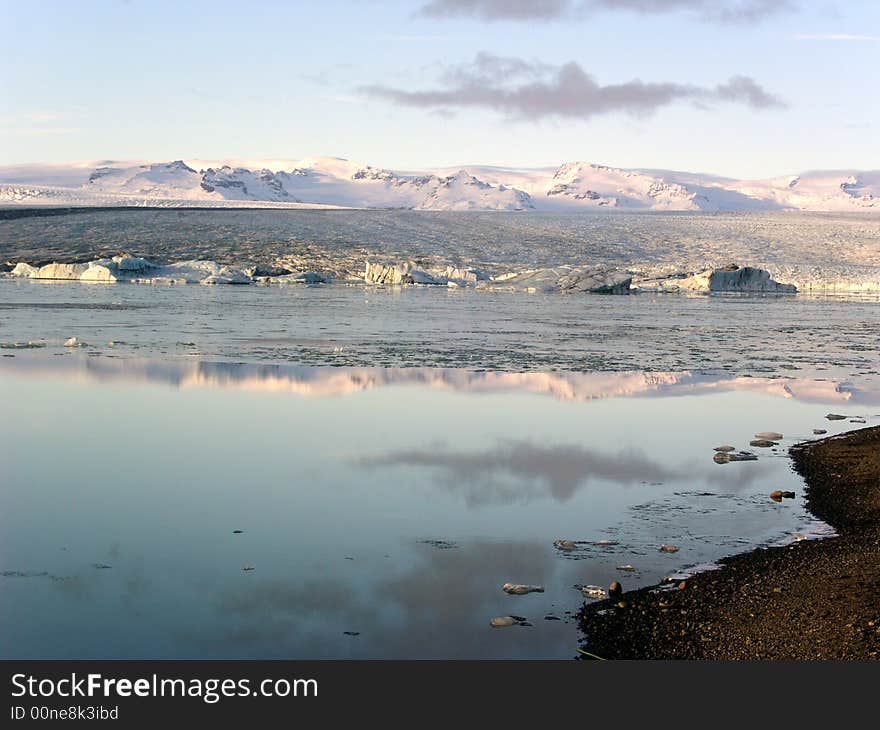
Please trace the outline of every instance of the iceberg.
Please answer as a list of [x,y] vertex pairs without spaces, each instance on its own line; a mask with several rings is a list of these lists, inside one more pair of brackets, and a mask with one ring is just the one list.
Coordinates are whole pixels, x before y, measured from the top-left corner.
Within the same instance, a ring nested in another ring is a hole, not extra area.
[[736,264],[730,264],[723,267],[705,270],[698,273],[674,273],[663,277],[638,280],[635,286],[638,290],[669,293],[680,292],[708,293],[713,292],[742,292],[797,293],[796,285],[781,283],[773,280],[769,272],[763,269],[749,266],[741,267]]
[[88,282],[114,283],[119,281],[116,268],[103,263],[92,262],[86,270],[79,277],[81,281]]
[[769,272],[763,269],[746,266],[741,268],[734,265],[713,271],[709,277],[709,290],[715,292],[757,292],[796,293],[796,286],[778,282],[772,279]]
[[250,284],[254,281],[241,270],[228,266],[224,266],[216,273],[210,275],[201,281],[202,285],[224,284],[241,285]]
[[90,266],[87,264],[72,264],[53,263],[41,266],[32,278],[40,279],[59,280],[78,280],[82,274]]
[[303,272],[299,273],[289,273],[284,275],[274,276],[259,276],[254,279],[260,284],[278,284],[282,285],[289,284],[304,284],[308,285],[332,283],[332,278],[327,275],[315,272]]
[[533,292],[558,292],[612,294],[629,294],[632,278],[628,272],[602,267],[584,267],[560,266],[503,275],[486,282],[477,283],[479,288],[502,289]]
[[447,284],[445,279],[437,278],[425,271],[415,268],[412,262],[388,265],[366,261],[365,266],[364,281],[371,284],[386,285],[418,284],[433,285]]
[[132,272],[139,272],[145,269],[154,267],[154,265],[145,259],[140,257],[134,257],[127,254],[121,254],[116,256],[112,259],[119,271]]
[[12,276],[34,278],[38,272],[38,268],[22,262],[16,264],[9,274]]

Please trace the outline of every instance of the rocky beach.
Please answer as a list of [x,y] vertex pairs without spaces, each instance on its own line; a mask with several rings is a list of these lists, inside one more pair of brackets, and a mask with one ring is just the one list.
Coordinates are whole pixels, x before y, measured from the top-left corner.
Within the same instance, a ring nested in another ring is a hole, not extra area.
[[583,656],[607,659],[827,659],[872,660],[880,654],[880,430],[877,426],[791,447],[790,453],[796,469],[806,482],[809,511],[835,528],[837,537],[757,550],[721,560],[721,569],[700,573],[682,581],[671,581],[584,606],[579,615]]

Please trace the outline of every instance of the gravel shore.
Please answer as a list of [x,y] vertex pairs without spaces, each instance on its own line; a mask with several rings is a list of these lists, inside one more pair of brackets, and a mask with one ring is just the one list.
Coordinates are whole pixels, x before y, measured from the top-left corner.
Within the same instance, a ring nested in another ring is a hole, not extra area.
[[757,550],[722,560],[723,569],[696,575],[689,579],[629,592],[620,597],[583,606],[578,618],[583,635],[581,649],[606,659],[880,659],[880,426],[794,446],[790,452],[796,469],[806,480],[808,506],[815,515],[835,528],[839,537]]

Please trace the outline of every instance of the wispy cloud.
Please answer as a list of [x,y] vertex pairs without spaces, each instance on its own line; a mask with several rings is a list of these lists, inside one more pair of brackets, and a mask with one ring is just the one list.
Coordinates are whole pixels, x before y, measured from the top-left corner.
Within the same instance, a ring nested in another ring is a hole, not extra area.
[[479,53],[472,63],[448,68],[442,75],[439,88],[406,90],[384,85],[361,86],[360,91],[370,97],[405,106],[430,109],[481,108],[496,111],[517,119],[536,120],[549,117],[585,119],[598,115],[619,112],[635,115],[645,115],[675,102],[686,101],[705,107],[714,103],[735,103],[758,109],[780,108],[786,105],[781,98],[765,90],[751,77],[734,75],[725,82],[710,87],[670,82],[644,82],[638,79],[618,84],[601,85],[575,61],[557,67],[541,62]]
[[796,40],[805,41],[831,41],[854,42],[880,42],[880,36],[870,35],[846,34],[798,34],[794,36]]
[[601,12],[614,11],[626,11],[644,14],[658,14],[678,12],[690,13],[702,21],[711,22],[747,24],[758,22],[771,15],[795,9],[798,4],[793,0],[430,0],[419,9],[418,15],[437,18],[474,18],[485,21],[550,21],[582,17]]

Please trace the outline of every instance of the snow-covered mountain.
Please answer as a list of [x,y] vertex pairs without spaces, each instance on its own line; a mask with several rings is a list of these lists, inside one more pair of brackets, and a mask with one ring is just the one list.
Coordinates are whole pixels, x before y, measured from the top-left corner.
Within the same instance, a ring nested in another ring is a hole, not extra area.
[[81,188],[102,195],[117,194],[147,198],[160,198],[190,200],[252,200],[282,202],[300,202],[286,190],[284,184],[290,176],[286,172],[277,174],[267,169],[253,171],[245,168],[225,166],[197,171],[179,160],[174,162],[141,165],[134,167],[103,166],[95,169]]
[[585,162],[568,162],[556,168],[524,169],[472,166],[463,169],[399,172],[332,157],[318,157],[295,160],[245,161],[226,162],[195,160],[152,163],[108,161],[62,165],[23,165],[0,168],[0,204],[59,205],[176,205],[389,208],[424,210],[593,210],[730,211],[784,210],[880,212],[880,171],[826,171],[762,180],[742,180],[675,171],[623,169]]

